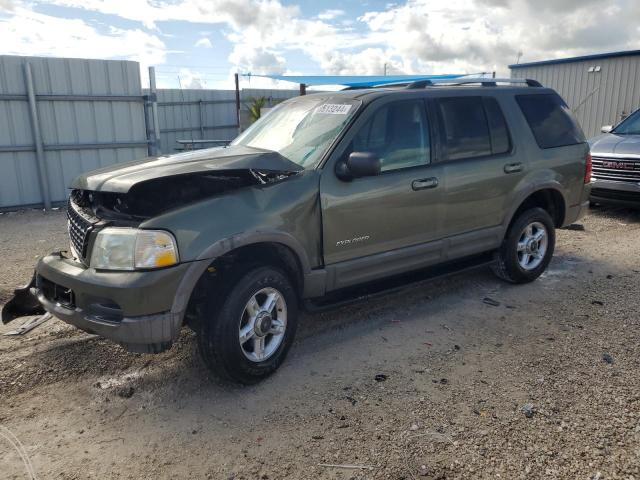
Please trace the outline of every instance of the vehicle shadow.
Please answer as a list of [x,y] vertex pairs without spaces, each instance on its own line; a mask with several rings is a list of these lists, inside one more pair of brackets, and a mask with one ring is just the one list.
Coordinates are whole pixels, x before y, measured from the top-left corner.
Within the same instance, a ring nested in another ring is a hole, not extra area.
[[640,204],[638,208],[634,208],[623,206],[619,206],[608,204],[596,204],[590,206],[589,215],[592,215],[596,217],[604,217],[611,218],[624,223],[640,223]]

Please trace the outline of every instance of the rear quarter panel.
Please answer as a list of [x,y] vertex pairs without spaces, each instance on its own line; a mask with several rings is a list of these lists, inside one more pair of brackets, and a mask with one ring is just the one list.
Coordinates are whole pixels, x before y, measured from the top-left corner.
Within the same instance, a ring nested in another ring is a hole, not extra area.
[[[590,147],[585,143],[544,149],[539,147],[531,129],[513,95],[502,103],[508,112],[509,122],[513,126],[514,136],[519,136],[519,156],[526,159],[528,167],[525,174],[515,188],[505,216],[505,226],[509,223],[513,214],[524,200],[535,191],[550,188],[559,191],[564,199],[566,211],[579,205],[583,200],[585,164],[585,159]],[[549,94],[554,91],[545,89]]]

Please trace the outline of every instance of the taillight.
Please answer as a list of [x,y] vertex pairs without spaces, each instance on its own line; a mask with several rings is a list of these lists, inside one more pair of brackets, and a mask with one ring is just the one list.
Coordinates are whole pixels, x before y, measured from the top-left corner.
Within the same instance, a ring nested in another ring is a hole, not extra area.
[[585,158],[585,164],[584,183],[586,184],[590,183],[591,179],[592,171],[592,157],[590,152],[588,152]]

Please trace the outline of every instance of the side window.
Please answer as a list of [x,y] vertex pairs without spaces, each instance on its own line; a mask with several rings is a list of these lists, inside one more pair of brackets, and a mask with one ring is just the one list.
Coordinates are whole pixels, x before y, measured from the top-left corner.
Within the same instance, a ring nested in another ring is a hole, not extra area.
[[502,111],[496,99],[492,97],[483,97],[483,101],[490,129],[491,145],[492,154],[499,154],[508,152],[511,148],[511,142],[506,122]]
[[379,108],[373,115],[361,128],[353,139],[352,151],[372,152],[378,155],[381,160],[382,171],[387,171],[423,165],[430,163],[430,145],[428,127],[425,106],[423,100],[409,100],[391,103]]
[[564,101],[556,94],[530,94],[528,95],[517,95],[516,100],[532,131],[539,147],[545,149],[582,143],[586,141],[584,135]]
[[444,137],[443,141],[447,160],[486,156],[492,154],[490,132],[481,97],[454,97],[452,98],[441,98],[437,101],[442,124]]

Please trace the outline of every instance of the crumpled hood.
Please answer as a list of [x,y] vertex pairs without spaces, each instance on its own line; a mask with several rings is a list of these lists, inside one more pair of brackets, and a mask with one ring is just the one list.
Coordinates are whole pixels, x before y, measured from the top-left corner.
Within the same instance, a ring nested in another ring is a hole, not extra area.
[[115,165],[85,173],[76,178],[71,184],[70,188],[96,191],[122,193],[126,193],[136,184],[150,180],[167,177],[200,172],[233,171],[250,169],[265,172],[284,172],[295,173],[304,169],[276,152],[243,146],[230,146],[213,148],[157,157],[149,157],[141,160]]
[[603,134],[595,137],[589,140],[590,147],[592,155],[605,155],[609,154],[624,155],[636,155],[640,156],[640,135],[618,135],[613,133],[611,134]]

